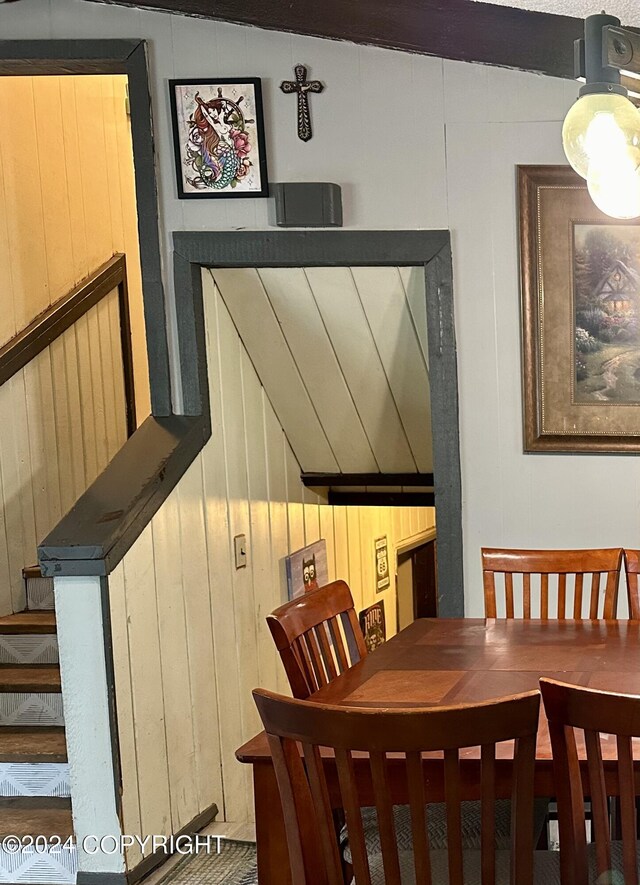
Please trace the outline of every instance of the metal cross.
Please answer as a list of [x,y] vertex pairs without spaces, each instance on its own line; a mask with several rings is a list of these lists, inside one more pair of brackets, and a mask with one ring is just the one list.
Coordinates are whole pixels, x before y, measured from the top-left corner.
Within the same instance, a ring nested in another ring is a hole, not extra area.
[[294,66],[296,81],[283,81],[280,86],[282,91],[289,94],[297,92],[298,102],[298,137],[304,141],[310,141],[312,133],[308,92],[321,93],[325,86],[317,80],[307,82],[307,68],[300,63]]

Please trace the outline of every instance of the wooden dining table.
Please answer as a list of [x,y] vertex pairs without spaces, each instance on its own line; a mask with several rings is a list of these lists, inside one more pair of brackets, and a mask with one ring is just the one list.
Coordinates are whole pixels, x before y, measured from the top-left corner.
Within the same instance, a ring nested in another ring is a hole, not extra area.
[[[640,621],[440,619],[419,619],[310,697],[324,703],[362,707],[444,706],[475,703],[536,689],[541,675],[599,690],[640,694]],[[261,732],[236,751],[238,760],[253,767],[259,885],[291,885],[291,880],[282,812],[266,736]],[[550,743],[546,719],[542,707],[536,754],[535,795],[553,798],[554,790]],[[479,799],[479,748],[470,748],[460,753],[463,799]],[[430,802],[443,800],[443,760],[439,753],[423,755]],[[497,795],[509,796],[513,748],[511,743],[497,746]],[[617,795],[615,738],[603,738],[603,749],[608,795]],[[395,779],[391,770],[394,803],[407,802],[406,785],[399,758]],[[339,807],[339,793],[329,750],[325,762],[332,801]],[[367,780],[368,765],[361,765],[360,799],[363,806],[374,804]],[[640,770],[640,744],[633,750]],[[585,762],[583,750],[579,745],[580,759]]]

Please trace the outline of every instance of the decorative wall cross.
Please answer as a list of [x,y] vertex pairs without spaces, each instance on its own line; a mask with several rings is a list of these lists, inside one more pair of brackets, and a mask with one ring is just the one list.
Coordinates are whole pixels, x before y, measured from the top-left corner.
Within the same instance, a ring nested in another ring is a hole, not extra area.
[[296,81],[283,81],[280,86],[282,91],[289,94],[297,92],[298,102],[298,137],[304,141],[310,141],[312,133],[308,92],[321,93],[325,86],[317,80],[307,81],[307,67],[298,63],[294,68]]

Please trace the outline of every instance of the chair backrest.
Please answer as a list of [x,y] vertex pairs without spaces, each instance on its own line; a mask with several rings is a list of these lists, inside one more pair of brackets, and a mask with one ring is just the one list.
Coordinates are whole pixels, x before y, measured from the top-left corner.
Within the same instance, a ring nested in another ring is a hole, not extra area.
[[[496,576],[501,574],[504,587],[505,611],[499,616],[548,619],[550,609],[555,609],[555,618],[615,619],[617,615],[618,584],[622,559],[622,549],[548,550],[532,550],[481,548],[486,618],[497,618]],[[585,579],[590,576],[588,596],[585,592]]]
[[304,699],[364,657],[367,653],[348,585],[343,581],[339,580],[295,598],[277,609],[267,617],[267,622],[285,668],[294,697]]
[[[591,690],[543,678],[540,683],[550,733],[558,809],[562,878],[563,885],[582,885],[588,881],[588,861],[585,825],[584,796],[590,796],[596,851],[597,877],[612,869],[611,842],[601,735],[605,735],[608,742],[615,738],[623,847],[623,880],[626,885],[638,885],[636,849],[636,819],[635,790],[632,737],[640,737],[640,698]],[[584,732],[583,736],[577,733],[581,745],[583,737],[587,760],[588,786],[583,784],[578,756],[578,745],[574,728]]]
[[624,553],[626,581],[629,611],[629,618],[636,620],[640,620],[640,600],[638,582],[638,576],[640,572],[640,550],[624,548]]
[[[540,697],[537,691],[483,704],[444,708],[379,709],[329,706],[308,701],[287,699],[258,688],[253,694],[267,734],[282,802],[293,881],[298,885],[343,885],[338,845],[333,822],[332,807],[344,810],[356,885],[371,885],[373,871],[380,882],[380,854],[385,885],[397,885],[414,879],[420,885],[432,882],[426,803],[441,800],[442,781],[428,774],[422,752],[443,751],[444,780],[447,826],[447,861],[450,885],[463,884],[462,813],[463,782],[459,750],[480,745],[479,788],[481,799],[481,861],[483,885],[493,885],[496,880],[495,833],[496,768],[496,742],[515,740],[512,788],[511,885],[531,885],[533,878],[533,791],[536,736]],[[408,786],[409,809],[413,852],[399,852],[394,815],[398,784]],[[367,855],[360,805],[375,805],[380,852],[376,859]],[[334,749],[337,786],[331,793],[326,775],[331,765],[321,747]]]

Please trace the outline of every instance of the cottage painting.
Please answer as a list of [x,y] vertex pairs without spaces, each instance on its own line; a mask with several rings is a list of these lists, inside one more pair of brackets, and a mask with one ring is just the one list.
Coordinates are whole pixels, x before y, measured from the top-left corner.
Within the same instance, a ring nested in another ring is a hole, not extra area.
[[574,229],[574,345],[575,367],[574,403],[640,404],[640,227],[633,225],[601,225],[575,224]]

